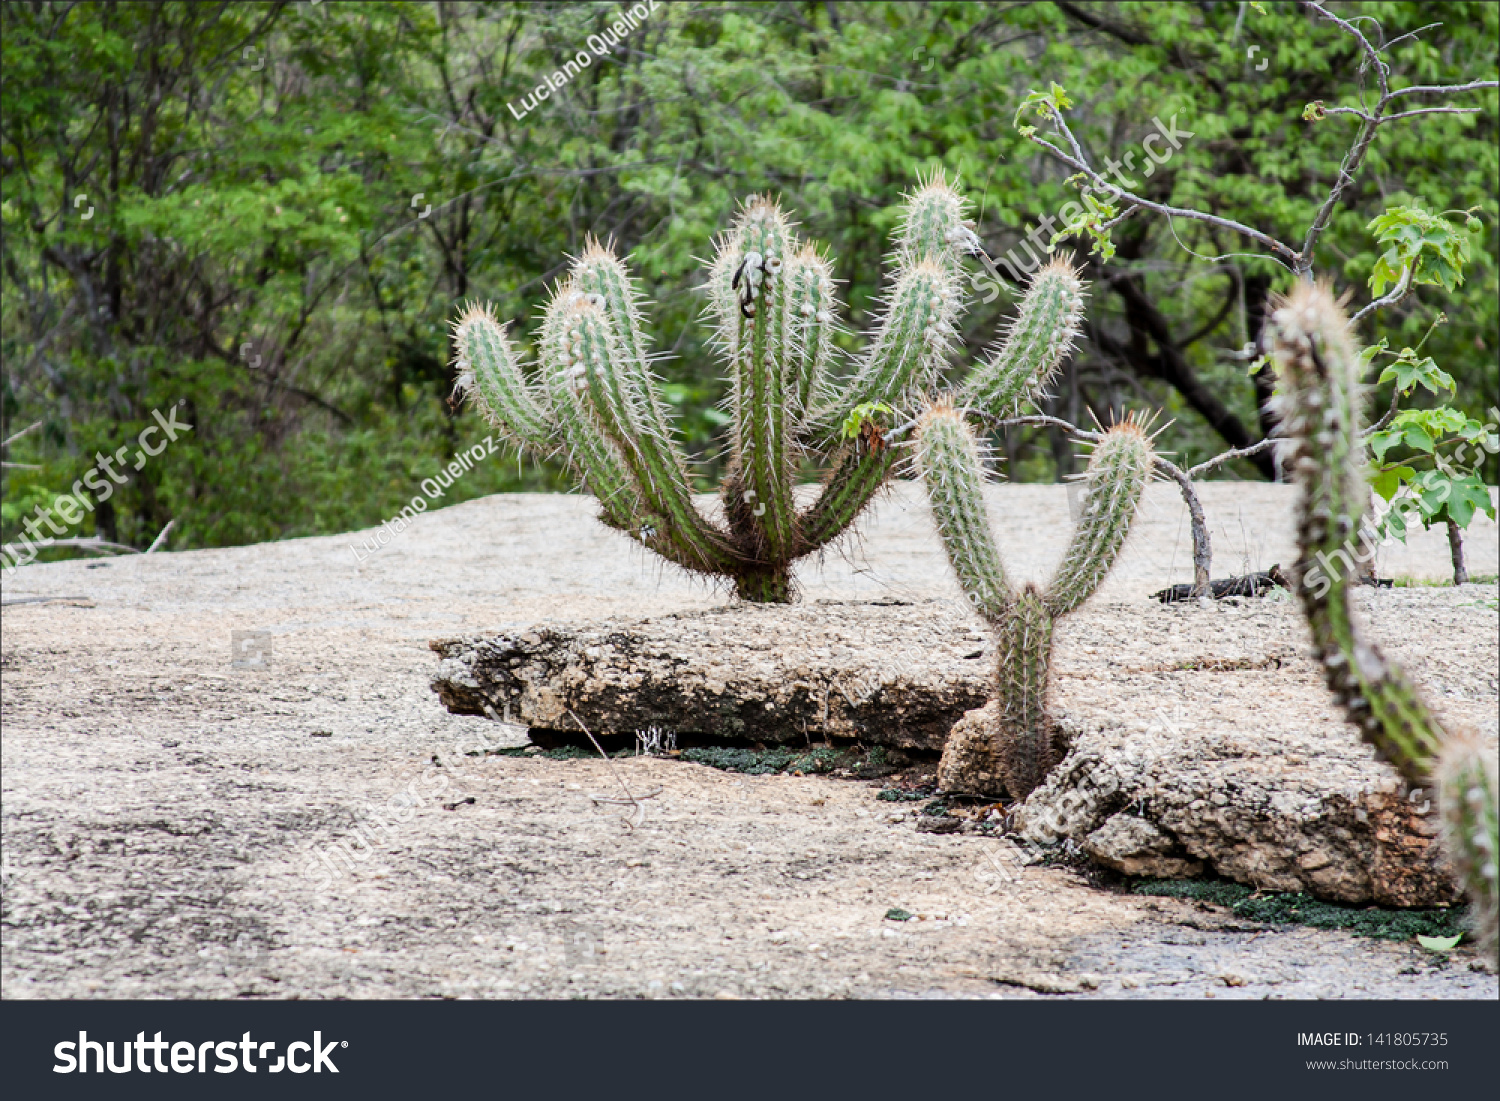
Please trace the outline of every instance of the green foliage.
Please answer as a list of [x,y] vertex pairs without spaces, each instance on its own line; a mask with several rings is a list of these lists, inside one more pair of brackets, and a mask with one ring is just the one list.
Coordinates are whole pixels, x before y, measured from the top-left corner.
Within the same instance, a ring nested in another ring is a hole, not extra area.
[[[1117,252],[1107,224],[1119,215],[1119,210],[1115,205],[1098,199],[1091,191],[1081,190],[1082,209],[1072,220],[1065,223],[1051,238],[1050,245],[1055,247],[1057,243],[1069,237],[1086,236],[1090,242],[1090,254],[1098,256],[1100,264],[1111,260]],[[1082,188],[1085,182],[1082,176],[1073,176],[1069,180]]]
[[1060,113],[1074,105],[1064,89],[1054,81],[1046,92],[1039,92],[1031,89],[1020,101],[1013,117],[1013,123],[1024,137],[1029,137],[1036,132],[1035,128],[1022,123],[1023,118],[1030,114],[1049,122],[1054,113]]
[[1301,893],[1261,892],[1235,882],[1220,880],[1144,880],[1131,883],[1132,894],[1202,901],[1227,908],[1245,920],[1277,924],[1296,924],[1319,928],[1345,931],[1357,936],[1404,942],[1419,937],[1449,937],[1463,933],[1466,908],[1397,910],[1374,907],[1355,907],[1326,902]]
[[[1451,407],[1442,405],[1431,408],[1405,409],[1395,413],[1367,438],[1374,460],[1368,474],[1372,489],[1388,502],[1399,494],[1415,501],[1424,527],[1446,521],[1466,529],[1477,511],[1496,518],[1496,507],[1477,470],[1488,455],[1500,450],[1496,429],[1500,422],[1500,413],[1487,425]],[[1381,355],[1393,357],[1379,375],[1379,383],[1394,383],[1396,398],[1410,396],[1419,386],[1435,395],[1456,390],[1454,380],[1428,357],[1418,357],[1418,349],[1404,348],[1398,353],[1388,352],[1383,340],[1360,353],[1359,362],[1363,368]],[[1377,531],[1404,540],[1407,533],[1405,513],[1393,509],[1382,515]]]
[[1382,297],[1387,286],[1399,283],[1405,270],[1411,270],[1411,285],[1440,285],[1451,293],[1463,283],[1463,269],[1471,259],[1470,229],[1482,229],[1480,222],[1466,211],[1466,227],[1461,228],[1440,215],[1433,215],[1417,206],[1396,206],[1388,209],[1370,222],[1367,228],[1374,231],[1379,244],[1387,247],[1374,264],[1368,282],[1373,297]]
[[[866,402],[855,406],[845,418],[840,429],[840,437],[845,440],[854,440],[860,437],[863,426],[867,422],[878,423],[877,415],[883,414],[887,418],[894,412],[890,406],[883,402]],[[884,426],[889,427],[888,420]]]

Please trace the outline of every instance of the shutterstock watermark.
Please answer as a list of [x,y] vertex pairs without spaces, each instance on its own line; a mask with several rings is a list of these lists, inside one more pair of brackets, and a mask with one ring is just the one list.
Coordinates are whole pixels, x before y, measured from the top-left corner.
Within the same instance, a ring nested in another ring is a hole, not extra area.
[[440,499],[459,477],[473,469],[479,460],[496,453],[497,441],[491,436],[462,452],[438,475],[424,479],[420,484],[424,495],[414,496],[405,508],[388,520],[384,521],[374,533],[361,541],[361,548],[348,544],[358,563],[363,563],[369,556],[390,543],[395,536],[403,532],[419,513],[426,512],[428,501]]
[[588,36],[585,43],[588,49],[579,51],[558,70],[544,77],[543,83],[536,86],[530,95],[522,97],[519,113],[513,103],[507,103],[507,108],[518,122],[595,61],[615,51],[624,41],[627,34],[637,29],[645,19],[659,8],[659,0],[643,0],[631,7],[603,33]]
[[115,1058],[116,1041],[90,1040],[87,1031],[79,1031],[76,1040],[64,1040],[54,1045],[54,1074],[125,1073],[204,1073],[231,1074],[241,1070],[252,1074],[264,1069],[267,1073],[341,1073],[331,1057],[336,1048],[349,1048],[348,1040],[323,1043],[321,1031],[314,1031],[311,1041],[294,1041],[284,1046],[285,1054],[272,1057],[278,1047],[277,1041],[255,1041],[248,1030],[237,1040],[209,1041],[163,1040],[159,1030],[149,1042],[144,1031],[137,1033],[135,1039],[119,1041],[121,1059],[117,1065]]
[[[35,559],[39,551],[63,537],[99,504],[109,501],[117,486],[126,483],[128,476],[115,470],[116,463],[124,470],[130,445],[125,443],[111,456],[95,453],[96,465],[73,483],[71,494],[58,495],[49,506],[36,505],[34,516],[25,520],[22,525],[27,534],[17,540],[25,546],[22,551],[13,542],[0,547],[0,560],[6,570],[27,564]],[[166,417],[158,410],[151,411],[155,422],[142,430],[137,438],[137,449],[130,470],[142,470],[148,458],[159,456],[178,435],[192,430],[193,425],[176,420],[180,402],[170,408]],[[43,523],[53,534],[49,536],[39,534],[38,528]],[[153,437],[160,441],[154,447],[147,440]],[[62,521],[61,526],[53,520],[55,516]]]

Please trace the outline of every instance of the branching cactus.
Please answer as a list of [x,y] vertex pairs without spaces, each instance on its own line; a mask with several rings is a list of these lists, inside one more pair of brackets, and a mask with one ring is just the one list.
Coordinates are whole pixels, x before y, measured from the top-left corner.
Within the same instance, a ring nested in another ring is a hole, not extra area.
[[1087,491],[1083,510],[1060,568],[1045,590],[1029,583],[1017,590],[1007,578],[989,521],[982,492],[986,470],[985,457],[962,409],[947,399],[929,404],[919,421],[915,455],[937,527],[962,591],[997,634],[997,687],[1001,713],[993,750],[1007,789],[1014,799],[1026,798],[1057,762],[1060,748],[1046,707],[1054,623],[1080,606],[1092,595],[1117,560],[1145,487],[1151,477],[1154,458],[1150,438],[1132,418],[1115,425],[1096,444],[1085,476]]
[[[895,245],[888,292],[865,350],[846,371],[835,371],[836,306],[830,261],[814,247],[799,241],[783,212],[768,198],[751,198],[719,243],[706,285],[718,349],[729,366],[731,429],[719,520],[703,515],[692,502],[689,469],[653,373],[639,297],[625,267],[606,246],[590,242],[547,304],[538,340],[538,367],[525,370],[510,337],[486,308],[468,307],[454,325],[461,388],[491,422],[521,446],[541,454],[559,454],[600,504],[600,519],[687,571],[730,579],[741,599],[780,603],[793,598],[792,563],[843,535],[893,473],[893,443],[947,363],[963,304],[963,258],[980,250],[961,197],[939,174],[909,196]],[[1082,307],[1082,289],[1072,270],[1061,264],[1044,269],[1030,288],[1007,340],[967,380],[964,399],[994,416],[1008,415],[1044,384],[1076,334]],[[793,490],[798,464],[805,456],[823,460],[826,471],[820,494],[800,508]]]
[[1364,465],[1361,419],[1364,394],[1357,351],[1346,317],[1326,287],[1304,283],[1274,310],[1270,330],[1271,351],[1281,372],[1282,392],[1277,401],[1290,446],[1291,465],[1301,488],[1298,518],[1299,560],[1292,580],[1311,628],[1315,654],[1331,692],[1361,735],[1415,787],[1436,787],[1448,852],[1473,904],[1475,929],[1484,951],[1495,958],[1497,935],[1497,851],[1500,847],[1500,825],[1495,758],[1471,732],[1451,733],[1439,722],[1403,670],[1365,637],[1351,610],[1348,581],[1338,570],[1320,571],[1313,561],[1350,560],[1371,497],[1362,476]]

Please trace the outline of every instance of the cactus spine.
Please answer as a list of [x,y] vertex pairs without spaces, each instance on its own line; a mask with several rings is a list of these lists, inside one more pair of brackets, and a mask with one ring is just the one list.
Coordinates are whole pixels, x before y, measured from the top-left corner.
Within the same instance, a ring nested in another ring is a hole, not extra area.
[[[731,579],[741,599],[777,603],[793,598],[791,564],[842,535],[893,473],[894,456],[884,434],[934,386],[948,359],[962,307],[963,257],[979,250],[961,195],[936,174],[908,197],[893,252],[890,288],[864,352],[842,378],[834,371],[835,303],[831,262],[813,246],[799,241],[784,213],[768,198],[751,198],[718,244],[705,287],[718,350],[730,367],[731,428],[720,524],[701,513],[692,501],[689,469],[651,367],[639,300],[625,266],[604,246],[591,241],[549,300],[536,342],[538,369],[526,371],[505,330],[487,308],[468,307],[454,324],[459,386],[486,418],[522,448],[563,455],[572,474],[599,500],[601,520],[688,571]],[[1076,277],[1065,268],[1029,294],[1008,343],[980,372],[986,380],[1020,368],[997,363],[1009,350],[1032,379],[1045,379],[1076,334],[1080,302]],[[793,490],[797,462],[804,455],[820,456],[828,469],[820,495],[800,510]],[[1003,412],[1005,383],[976,383],[975,402]]]
[[[1029,583],[1017,591],[1008,581],[986,512],[982,491],[985,471],[982,452],[962,410],[948,400],[929,404],[919,423],[917,462],[941,539],[962,590],[997,635],[997,688],[1001,714],[993,749],[1008,791],[1016,799],[1026,798],[1057,762],[1060,748],[1047,709],[1052,639],[1056,621],[1077,608],[1095,591],[1117,559],[1153,466],[1154,456],[1149,438],[1132,418],[1113,426],[1095,447],[1085,478],[1088,488],[1084,510],[1056,575],[1044,591]],[[994,388],[1008,402],[1039,391],[1037,380],[1053,352],[1039,353],[1032,347],[1030,374],[1020,365],[1027,361],[1019,352],[1012,361],[1006,386]]]
[[[1271,350],[1280,371],[1283,390],[1276,400],[1289,441],[1291,464],[1301,488],[1298,517],[1299,558],[1292,579],[1311,629],[1314,652],[1333,696],[1363,737],[1415,787],[1437,787],[1447,850],[1474,906],[1474,926],[1483,950],[1495,959],[1497,914],[1497,855],[1500,843],[1495,759],[1472,733],[1446,731],[1402,669],[1366,638],[1352,615],[1347,581],[1355,539],[1369,534],[1360,530],[1370,495],[1363,479],[1364,456],[1360,437],[1363,389],[1357,352],[1346,316],[1325,286],[1303,283],[1274,310],[1269,333]],[[1341,556],[1347,570],[1332,568]]]

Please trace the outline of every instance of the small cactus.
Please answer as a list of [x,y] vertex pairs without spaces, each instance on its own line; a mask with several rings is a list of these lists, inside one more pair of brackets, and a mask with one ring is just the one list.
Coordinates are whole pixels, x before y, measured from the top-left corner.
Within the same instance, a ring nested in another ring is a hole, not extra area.
[[[1132,418],[1115,425],[1097,442],[1085,478],[1088,490],[1084,509],[1060,568],[1044,591],[1029,583],[1018,591],[1008,581],[988,520],[982,492],[985,466],[980,448],[963,411],[948,399],[930,403],[919,421],[916,458],[939,533],[963,593],[997,632],[997,685],[1001,711],[994,752],[1008,792],[1021,800],[1039,785],[1060,757],[1060,746],[1046,708],[1054,623],[1081,605],[1097,589],[1120,553],[1155,460],[1150,439]],[[1002,389],[1011,401],[1039,392],[1034,380],[1017,371]]]
[[1357,349],[1346,316],[1326,286],[1303,283],[1275,306],[1268,332],[1270,349],[1281,375],[1282,389],[1275,400],[1288,439],[1290,466],[1299,482],[1298,535],[1300,556],[1291,577],[1311,629],[1314,652],[1335,699],[1364,738],[1413,786],[1437,789],[1447,850],[1472,902],[1474,927],[1482,949],[1495,959],[1497,939],[1497,852],[1500,836],[1495,759],[1471,732],[1447,732],[1402,669],[1365,637],[1351,610],[1347,578],[1337,570],[1322,571],[1313,561],[1349,560],[1349,550],[1358,536],[1371,497],[1363,479],[1362,407],[1365,395]]
[[[513,442],[536,453],[561,453],[573,473],[600,502],[600,519],[686,570],[731,579],[738,595],[749,602],[786,602],[794,596],[790,564],[842,536],[892,474],[894,459],[888,433],[936,383],[948,359],[963,306],[961,279],[964,256],[981,251],[959,192],[935,174],[908,198],[895,245],[889,292],[866,349],[847,374],[835,378],[835,305],[831,262],[813,247],[799,241],[784,213],[768,198],[752,197],[718,245],[705,288],[720,352],[729,365],[732,420],[721,523],[700,514],[692,499],[688,467],[652,371],[637,292],[625,267],[608,248],[591,241],[551,297],[537,338],[539,370],[526,371],[505,330],[486,307],[469,306],[454,323],[459,389]],[[965,400],[995,416],[1005,415],[1050,376],[1077,331],[1082,289],[1070,267],[1053,264],[1036,279],[1003,346],[972,374]],[[827,470],[820,495],[800,509],[793,488],[801,457],[821,458]]]

